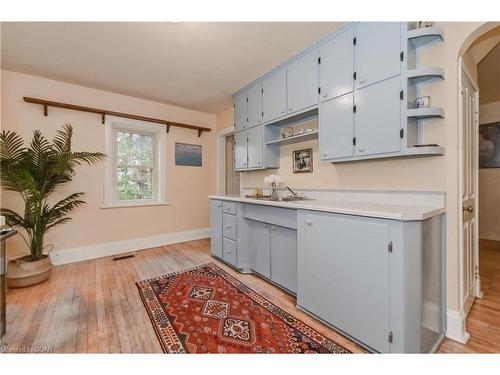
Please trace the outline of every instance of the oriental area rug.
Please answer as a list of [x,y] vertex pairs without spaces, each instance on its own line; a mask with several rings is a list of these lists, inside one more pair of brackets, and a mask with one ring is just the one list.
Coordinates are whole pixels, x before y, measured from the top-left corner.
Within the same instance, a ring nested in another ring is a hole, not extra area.
[[330,340],[307,325],[278,307],[211,262],[185,270],[142,281],[136,283],[144,305],[149,315],[164,352],[169,353],[350,353],[349,351]]

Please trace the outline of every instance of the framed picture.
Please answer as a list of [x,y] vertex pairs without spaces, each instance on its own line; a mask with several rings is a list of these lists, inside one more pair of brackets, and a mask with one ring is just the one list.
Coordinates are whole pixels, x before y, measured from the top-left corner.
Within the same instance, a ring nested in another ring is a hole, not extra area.
[[313,169],[312,148],[308,148],[310,149],[305,149],[293,151],[293,173],[311,173]]
[[485,124],[479,126],[479,168],[500,168],[500,122],[495,123]]
[[430,105],[430,96],[422,96],[424,97],[420,97],[415,100],[415,108],[428,108]]
[[175,164],[181,166],[193,166],[202,167],[202,146],[193,144],[179,143],[175,142]]

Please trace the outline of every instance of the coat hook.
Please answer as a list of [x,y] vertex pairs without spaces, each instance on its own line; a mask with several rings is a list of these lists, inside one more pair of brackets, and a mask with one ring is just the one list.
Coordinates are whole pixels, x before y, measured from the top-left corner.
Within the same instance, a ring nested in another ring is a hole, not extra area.
[[46,105],[43,106],[44,110],[44,116],[48,116],[48,106]]
[[166,128],[166,132],[169,133],[170,128],[170,124],[165,125],[168,126]]

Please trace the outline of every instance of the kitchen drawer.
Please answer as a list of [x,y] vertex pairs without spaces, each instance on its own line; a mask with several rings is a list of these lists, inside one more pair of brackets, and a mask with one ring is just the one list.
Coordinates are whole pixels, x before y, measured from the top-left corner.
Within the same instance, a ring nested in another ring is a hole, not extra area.
[[236,240],[236,216],[233,215],[223,214],[223,236],[230,239],[235,240]]
[[255,204],[243,204],[243,217],[254,220],[262,222],[276,225],[292,229],[297,229],[297,210],[277,207],[273,207]]
[[236,241],[231,240],[227,238],[223,238],[223,260],[227,262],[236,267],[237,263],[237,246]]
[[235,215],[236,213],[236,203],[224,201],[223,204],[223,212],[227,214],[230,214]]

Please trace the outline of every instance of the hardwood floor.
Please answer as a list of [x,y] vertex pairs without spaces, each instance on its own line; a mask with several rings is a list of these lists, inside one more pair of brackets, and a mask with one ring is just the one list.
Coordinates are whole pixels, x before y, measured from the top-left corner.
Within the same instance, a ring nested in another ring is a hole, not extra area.
[[[210,244],[208,239],[178,244],[137,252],[134,257],[115,261],[108,257],[90,261],[54,267],[51,279],[45,283],[31,288],[9,290],[7,296],[7,334],[4,340],[8,348],[51,347],[53,352],[74,353],[160,353],[161,349],[151,323],[137,291],[135,282],[210,261],[216,263],[262,295],[339,344],[356,353],[363,352],[360,347],[297,309],[294,298],[256,276],[240,274],[211,257],[209,252]],[[481,273],[484,297],[475,303],[469,316],[468,327],[471,337],[466,346],[447,339],[442,344],[439,351],[443,353],[450,352],[493,352],[500,353],[500,243],[481,241]]]
[[439,350],[440,352],[465,353],[500,353],[500,242],[485,240],[480,240],[480,267],[481,287],[483,294],[483,298],[475,300],[467,320],[467,330],[470,334],[470,338],[466,345],[461,344],[446,338]]
[[278,288],[253,275],[243,275],[233,270],[210,256],[210,241],[206,239],[178,244],[137,252],[135,257],[114,261],[110,257],[84,262],[55,267],[50,280],[40,285],[30,288],[9,290],[7,296],[7,334],[4,339],[7,346],[12,348],[25,347],[52,347],[54,352],[63,353],[160,353],[161,348],[134,282],[211,261],[217,264],[274,303],[311,326],[335,342],[356,353],[363,351],[360,347],[295,308],[295,299]]

